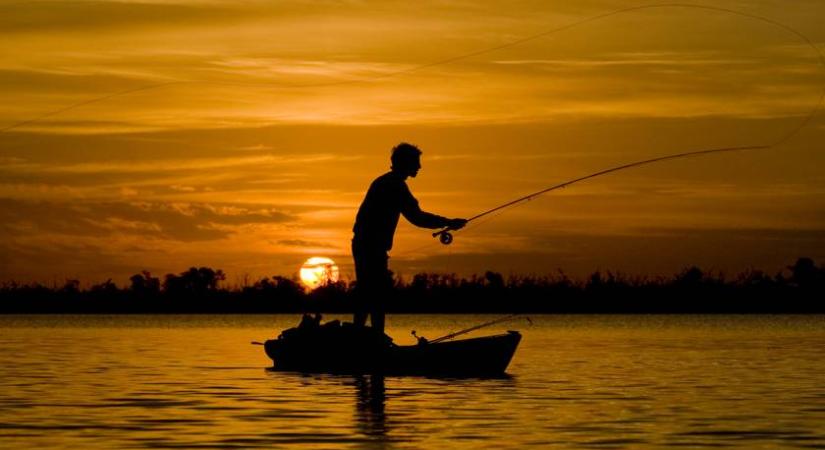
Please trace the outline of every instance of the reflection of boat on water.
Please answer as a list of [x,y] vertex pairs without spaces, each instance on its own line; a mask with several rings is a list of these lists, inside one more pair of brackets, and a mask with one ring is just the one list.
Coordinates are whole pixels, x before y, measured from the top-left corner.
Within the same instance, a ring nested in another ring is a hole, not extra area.
[[273,361],[276,370],[316,373],[378,373],[390,375],[496,376],[503,375],[521,339],[520,333],[513,331],[496,335],[466,339],[432,342],[420,338],[418,344],[406,346],[395,345],[387,335],[375,331],[369,327],[357,327],[350,324],[333,321],[323,324],[305,317],[300,326],[283,331],[277,339],[267,340],[264,344],[265,351]]

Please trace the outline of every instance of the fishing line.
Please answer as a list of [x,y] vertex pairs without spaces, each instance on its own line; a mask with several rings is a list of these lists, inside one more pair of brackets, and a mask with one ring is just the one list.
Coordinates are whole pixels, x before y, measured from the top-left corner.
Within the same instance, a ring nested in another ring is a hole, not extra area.
[[[820,110],[825,99],[825,86],[813,107],[796,126],[772,143],[764,145],[741,146],[706,149],[667,155],[629,163],[603,170],[558,184],[524,196],[482,212],[468,219],[468,223],[497,212],[517,206],[549,192],[583,181],[622,170],[669,160],[702,156],[711,154],[744,151],[765,150],[779,146],[790,140],[809,124]],[[440,64],[444,64],[510,47],[570,29],[588,23],[620,14],[648,9],[665,8],[682,8],[706,10],[726,13],[759,21],[775,26],[796,36],[814,51],[821,69],[825,70],[825,57],[813,41],[804,34],[785,24],[763,16],[721,7],[676,3],[644,5],[620,9],[586,18],[576,22],[501,45],[410,69],[412,71]],[[454,240],[451,231],[457,231],[448,227],[433,233],[433,237],[437,237],[442,244],[448,245]],[[463,229],[468,231],[498,217],[500,213],[472,226]],[[401,254],[420,250],[429,246],[422,246]]]
[[303,84],[292,84],[261,82],[247,82],[216,80],[180,80],[155,83],[128,89],[77,102],[1,128],[0,134],[28,125],[86,106],[119,97],[145,91],[153,90],[174,85],[199,84],[278,87],[283,88],[312,88],[338,86],[352,84],[369,83],[410,74],[430,68],[455,62],[516,46],[590,23],[617,15],[651,9],[680,8],[721,12],[764,22],[783,29],[795,35],[804,41],[817,52],[821,63],[825,66],[825,59],[810,39],[790,26],[763,16],[721,7],[680,3],[662,3],[636,6],[618,9],[588,17],[577,21],[495,46],[402,69],[362,78]]
[[[765,150],[780,146],[794,137],[811,122],[820,110],[825,99],[825,87],[824,87],[814,106],[796,126],[772,143],[764,145],[738,146],[707,149],[667,155],[629,163],[603,170],[558,184],[532,193],[484,211],[467,219],[468,223],[493,213],[518,205],[555,190],[564,188],[576,183],[622,170],[669,160],[703,156],[711,154],[746,151]],[[673,4],[668,6],[681,6],[722,11],[763,21],[781,28],[792,33],[804,41],[816,54],[819,60],[820,68],[825,71],[825,56],[813,42],[803,34],[788,26],[774,20],[755,15],[722,8]],[[454,238],[451,231],[458,231],[447,227],[432,234],[433,237],[437,237],[442,244],[447,245],[451,244]],[[637,10],[647,7],[637,7],[621,11]],[[599,16],[593,19],[605,17],[617,12]]]
[[[279,84],[264,82],[242,82],[219,80],[182,80],[161,82],[128,89],[85,100],[0,128],[0,134],[28,125],[92,104],[135,93],[157,89],[174,85],[191,84],[201,84],[278,87],[283,88],[312,88],[374,82],[390,78],[402,76],[434,67],[452,63],[519,45],[565,31],[596,21],[622,14],[654,9],[679,8],[720,12],[763,22],[786,31],[796,36],[816,53],[821,67],[825,70],[825,57],[819,49],[807,36],[790,26],[764,16],[722,7],[684,3],[662,3],[627,7],[595,15],[554,28],[495,46],[399,70],[362,78],[303,84]],[[667,160],[699,156],[716,153],[770,149],[780,145],[789,140],[810,123],[820,109],[825,98],[825,88],[814,107],[797,126],[772,144],[765,145],[719,148],[674,154],[626,164],[604,170],[537,191],[471,217],[468,221],[473,221],[497,211],[505,210],[549,192],[589,179],[626,169]],[[432,234],[445,244],[452,242],[451,229],[446,228]]]
[[[701,156],[710,154],[754,150],[762,150],[771,148],[779,144],[773,144],[769,145],[729,147],[710,149],[673,154],[625,164],[597,172],[561,183],[532,193],[495,207],[478,214],[467,219],[468,223],[499,211],[503,212],[506,209],[531,200],[546,193],[569,186],[576,183],[622,170],[668,160]],[[458,231],[448,227],[431,234],[433,237],[437,237],[442,244],[448,245],[453,242],[453,237],[450,231]],[[788,139],[785,139],[779,142],[783,142]]]

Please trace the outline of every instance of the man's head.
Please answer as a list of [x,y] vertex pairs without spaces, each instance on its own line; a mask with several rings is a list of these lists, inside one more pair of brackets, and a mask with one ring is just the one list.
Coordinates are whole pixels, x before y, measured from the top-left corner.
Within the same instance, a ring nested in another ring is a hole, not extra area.
[[391,163],[392,163],[391,168],[394,171],[410,177],[415,177],[421,167],[420,159],[421,151],[419,148],[414,145],[403,142],[392,148]]

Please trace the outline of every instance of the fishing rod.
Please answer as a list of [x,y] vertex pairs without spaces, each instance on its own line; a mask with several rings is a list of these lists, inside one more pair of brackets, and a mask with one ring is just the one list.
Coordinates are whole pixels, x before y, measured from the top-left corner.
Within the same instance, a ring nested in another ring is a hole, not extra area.
[[[764,145],[738,146],[707,149],[667,155],[629,163],[603,170],[558,184],[532,193],[487,210],[470,218],[460,228],[446,227],[432,234],[433,238],[438,238],[443,245],[450,245],[454,239],[452,232],[456,231],[468,223],[498,211],[529,201],[534,198],[558,189],[564,188],[576,183],[622,170],[669,160],[702,156],[719,153],[745,151],[764,150],[779,146],[790,140],[809,124],[820,110],[825,99],[825,85],[814,106],[795,127],[772,143]],[[825,70],[825,57],[818,47],[805,35],[791,27],[771,19],[753,14],[717,7],[674,3],[658,5],[644,5],[615,11],[586,19],[571,26],[606,17],[619,13],[657,7],[680,7],[713,10],[732,14],[757,20],[767,23],[782,29],[796,36],[813,50],[818,59],[820,69]],[[566,29],[563,27],[552,31],[556,32]],[[541,33],[545,36],[551,32]]]
[[[564,182],[532,193],[487,210],[472,217],[467,219],[467,223],[471,222],[493,213],[516,205],[555,190],[561,189],[576,183],[622,170],[663,161],[683,158],[694,157],[716,153],[755,150],[764,150],[772,147],[775,145],[755,145],[753,146],[745,146],[718,148],[673,154],[625,164],[600,171]],[[451,244],[454,238],[451,232],[459,230],[451,227],[446,227],[432,234],[433,237],[437,237],[442,244],[447,245]]]
[[[440,337],[426,342],[432,344],[442,342],[480,329],[500,323],[513,320],[523,315],[520,313],[515,313],[477,325],[452,333]],[[524,316],[527,321],[532,325],[532,322],[528,316]]]

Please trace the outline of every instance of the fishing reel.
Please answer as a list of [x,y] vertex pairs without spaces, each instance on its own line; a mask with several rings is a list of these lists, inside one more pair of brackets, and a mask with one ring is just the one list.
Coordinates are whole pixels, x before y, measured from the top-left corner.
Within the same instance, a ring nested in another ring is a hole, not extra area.
[[448,227],[432,234],[433,237],[438,237],[439,241],[444,245],[450,245],[453,241],[453,236],[450,232],[452,229]]

